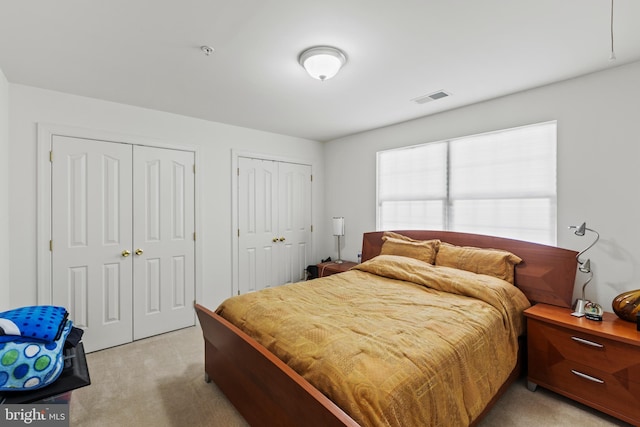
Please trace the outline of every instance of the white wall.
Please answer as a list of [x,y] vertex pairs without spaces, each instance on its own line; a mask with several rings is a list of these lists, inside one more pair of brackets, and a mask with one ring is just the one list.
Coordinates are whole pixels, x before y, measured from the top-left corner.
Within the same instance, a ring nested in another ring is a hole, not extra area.
[[[322,143],[248,129],[94,99],[76,96],[10,83],[9,121],[10,125],[9,168],[11,183],[9,194],[11,286],[11,306],[36,304],[36,124],[40,122],[85,128],[153,139],[169,144],[191,146],[198,150],[200,195],[200,227],[198,239],[201,248],[200,259],[202,298],[198,301],[213,308],[231,294],[231,155],[232,149],[310,162],[314,174],[313,217],[315,222],[322,207],[323,185]],[[322,229],[321,225],[314,227],[314,232]]]
[[8,157],[9,149],[9,84],[0,68],[0,311],[10,308],[10,294],[9,249],[10,245],[9,238],[9,161]]
[[[354,260],[361,245],[362,232],[375,230],[376,194],[376,151],[384,149],[434,141],[550,120],[558,120],[558,223],[558,246],[578,250],[585,248],[592,241],[591,234],[581,238],[575,237],[566,227],[587,221],[587,226],[600,232],[602,240],[584,256],[591,259],[594,278],[587,288],[586,298],[600,303],[607,311],[611,311],[611,301],[620,292],[640,288],[640,233],[635,225],[640,217],[640,166],[640,61],[601,72],[400,124],[347,137],[325,143],[325,182],[326,200],[325,217],[344,214],[347,229],[343,258]],[[326,235],[324,242],[325,252],[335,255],[335,243]],[[577,297],[583,281],[575,288]]]

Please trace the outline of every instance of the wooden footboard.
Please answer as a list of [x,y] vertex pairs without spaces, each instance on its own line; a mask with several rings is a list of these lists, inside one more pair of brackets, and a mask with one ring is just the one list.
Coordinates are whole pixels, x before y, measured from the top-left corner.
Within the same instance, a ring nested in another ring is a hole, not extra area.
[[202,328],[205,341],[205,371],[209,378],[214,381],[250,425],[255,426],[297,426],[301,425],[322,427],[329,426],[359,426],[356,422],[291,368],[239,329],[221,317],[197,303],[195,307]]

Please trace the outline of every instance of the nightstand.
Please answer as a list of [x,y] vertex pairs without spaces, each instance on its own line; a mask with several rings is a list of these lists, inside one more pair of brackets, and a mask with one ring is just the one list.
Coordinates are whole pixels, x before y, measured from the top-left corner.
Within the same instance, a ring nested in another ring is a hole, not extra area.
[[571,316],[572,309],[552,306],[544,304],[538,304],[524,311],[527,319],[528,365],[528,388],[534,391],[538,385],[635,425],[640,425],[640,333],[636,329],[636,324],[622,320],[612,313],[605,313],[601,322]]
[[344,272],[348,270],[357,265],[357,263],[349,261],[343,261],[342,263],[338,263],[331,261],[317,264],[318,270],[318,277],[325,277],[334,274]]

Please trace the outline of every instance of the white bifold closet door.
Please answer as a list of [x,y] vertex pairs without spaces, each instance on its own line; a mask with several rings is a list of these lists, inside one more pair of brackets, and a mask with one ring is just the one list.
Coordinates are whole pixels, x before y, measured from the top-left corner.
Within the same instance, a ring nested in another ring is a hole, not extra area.
[[133,208],[134,287],[133,291],[134,311],[134,340],[195,324],[193,304],[195,299],[194,184],[194,153],[190,152],[139,146],[134,146],[133,182],[134,193]]
[[193,304],[195,288],[194,269],[195,255],[194,234],[194,156],[192,152],[59,136],[53,136],[52,148],[52,302],[67,307],[75,325],[84,329],[83,342],[87,351],[93,351],[191,325],[195,322]]
[[300,164],[244,157],[238,157],[238,164],[238,294],[244,293],[279,285],[304,280],[306,267],[309,261],[311,245],[311,165]]

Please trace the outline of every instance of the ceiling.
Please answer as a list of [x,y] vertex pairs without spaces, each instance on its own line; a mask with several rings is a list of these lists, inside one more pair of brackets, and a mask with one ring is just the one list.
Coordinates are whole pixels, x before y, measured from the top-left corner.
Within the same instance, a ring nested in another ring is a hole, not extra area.
[[[640,0],[614,0],[614,28],[616,61],[610,62],[610,0],[328,0],[320,1],[298,0],[40,0],[18,1],[0,0],[0,68],[10,82],[154,109],[229,124],[322,141],[401,122],[623,64],[640,60]],[[296,61],[301,51],[314,45],[333,45],[345,51],[349,62],[336,77],[323,83],[308,76]],[[443,89],[450,96],[420,105],[411,100]],[[209,57],[201,51],[202,44],[215,48]]]

